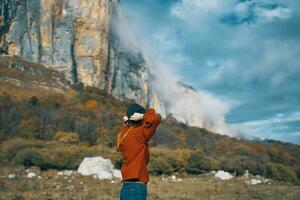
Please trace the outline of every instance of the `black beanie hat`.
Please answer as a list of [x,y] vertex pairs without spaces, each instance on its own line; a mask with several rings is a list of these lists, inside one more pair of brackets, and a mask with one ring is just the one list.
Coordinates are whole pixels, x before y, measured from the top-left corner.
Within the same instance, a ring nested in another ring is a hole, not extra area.
[[146,112],[145,108],[138,104],[134,103],[132,104],[127,107],[127,116],[129,120],[131,118],[129,117],[135,113],[139,113],[144,114]]

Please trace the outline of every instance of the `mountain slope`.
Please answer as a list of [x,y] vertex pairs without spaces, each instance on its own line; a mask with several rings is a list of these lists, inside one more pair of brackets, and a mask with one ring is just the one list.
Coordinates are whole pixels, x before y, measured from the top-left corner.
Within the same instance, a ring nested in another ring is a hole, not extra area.
[[[119,2],[115,0],[55,0],[51,1],[45,0],[0,0],[0,54],[19,56],[27,60],[42,64],[46,67],[62,72],[68,81],[75,84],[82,83],[86,86],[93,86],[105,91],[122,101],[127,98],[132,99],[145,106],[152,106],[164,117],[171,113],[176,119],[189,124],[205,128],[223,134],[230,134],[227,130],[224,116],[228,109],[218,106],[215,112],[205,111],[215,108],[208,105],[202,105],[201,102],[212,101],[220,106],[220,101],[216,101],[214,97],[208,97],[186,85],[178,83],[173,77],[169,78],[160,72],[161,66],[150,61],[147,54],[136,38]],[[181,108],[187,104],[193,104],[194,108],[190,107]],[[209,113],[217,113],[212,115]]]
[[[1,57],[0,62],[0,158],[1,164],[12,164],[37,165],[44,169],[53,168],[63,169],[68,168],[76,168],[84,156],[94,156],[102,153],[113,160],[116,166],[120,165],[120,157],[114,149],[116,135],[122,122],[126,107],[131,101],[127,99],[122,102],[105,92],[94,87],[83,88],[79,85],[68,84],[68,87],[60,86],[64,80],[61,75],[57,72],[39,65],[25,61],[19,58],[13,58]],[[178,172],[185,172],[198,174],[204,171],[222,169],[239,174],[243,174],[247,170],[254,174],[258,174],[280,180],[298,183],[300,176],[300,147],[296,145],[274,141],[247,141],[220,135],[197,127],[191,127],[179,122],[170,116],[163,120],[151,142],[151,161],[150,172],[156,174]]]

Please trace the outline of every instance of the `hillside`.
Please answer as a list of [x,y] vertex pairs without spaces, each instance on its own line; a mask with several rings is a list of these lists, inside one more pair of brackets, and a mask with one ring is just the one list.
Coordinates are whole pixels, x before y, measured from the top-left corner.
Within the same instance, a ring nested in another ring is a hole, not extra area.
[[[55,0],[49,1],[35,0],[2,0],[0,4],[0,55],[17,56],[41,65],[47,68],[61,72],[67,81],[73,84],[95,87],[113,96],[121,101],[127,99],[133,99],[141,105],[154,107],[164,117],[171,113],[179,121],[184,122],[227,135],[227,126],[224,118],[227,108],[218,109],[216,115],[211,116],[209,112],[204,113],[203,107],[214,110],[213,106],[198,104],[204,100],[215,102],[218,106],[221,102],[215,98],[208,96],[197,90],[180,82],[174,75],[164,72],[164,67],[151,56],[144,46],[140,44],[122,6],[121,1],[117,0]],[[185,106],[186,100],[195,106],[186,108],[184,112],[176,108]]]
[[[128,104],[132,102],[131,100],[121,101],[101,90],[93,87],[84,87],[80,85],[73,85],[65,81],[63,77],[57,72],[39,65],[18,58],[0,57],[0,162],[2,166],[10,165],[39,166],[42,170],[53,169],[76,169],[83,157],[89,156],[104,155],[112,160],[116,167],[120,167],[121,157],[114,149],[116,135],[122,122],[122,117]],[[300,146],[276,141],[247,141],[216,134],[201,128],[188,126],[175,120],[171,115],[163,120],[151,142],[151,159],[149,168],[152,175],[167,174],[178,172],[183,172],[191,174],[200,174],[212,170],[222,169],[240,175],[244,174],[245,170],[249,170],[253,175],[258,174],[274,179],[299,184],[300,176]]]

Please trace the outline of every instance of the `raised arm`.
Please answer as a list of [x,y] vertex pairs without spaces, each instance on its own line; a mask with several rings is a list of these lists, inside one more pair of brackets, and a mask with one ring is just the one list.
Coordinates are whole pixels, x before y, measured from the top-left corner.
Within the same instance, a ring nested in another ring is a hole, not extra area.
[[146,112],[143,117],[143,125],[144,131],[145,143],[147,143],[151,138],[155,132],[156,128],[159,124],[161,120],[160,115],[157,114],[153,108],[148,108]]

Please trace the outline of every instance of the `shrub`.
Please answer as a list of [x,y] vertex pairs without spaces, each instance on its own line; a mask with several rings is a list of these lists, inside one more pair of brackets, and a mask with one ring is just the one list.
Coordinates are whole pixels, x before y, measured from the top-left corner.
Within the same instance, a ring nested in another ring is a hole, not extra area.
[[162,174],[168,174],[172,172],[172,168],[171,164],[164,158],[159,156],[157,157],[153,157],[150,162],[149,167],[149,168],[150,173],[157,175]]
[[188,161],[187,172],[194,174],[197,174],[203,172],[203,171],[207,171],[211,170],[211,160],[207,157],[204,155],[203,151],[199,150],[196,150],[196,151],[192,153],[190,157],[189,156],[187,163]]
[[173,172],[180,172],[184,171],[187,165],[186,161],[190,154],[190,150],[184,149],[171,150],[171,149],[160,147],[152,147],[150,151],[150,159],[149,168],[151,173],[156,174],[167,174]]
[[36,116],[34,116],[30,118],[25,119],[27,118],[22,119],[20,122],[17,126],[18,129],[20,133],[20,136],[27,139],[31,139],[38,138],[39,136],[40,119]]
[[268,174],[267,172],[268,177],[270,177],[277,180],[291,182],[296,183],[299,181],[297,177],[296,172],[291,168],[287,166],[280,164],[268,164],[268,170],[267,168]]
[[55,140],[62,143],[74,144],[78,144],[79,142],[79,138],[78,134],[71,132],[66,132],[60,131],[56,133],[54,137]]
[[18,152],[16,156],[16,163],[21,164],[25,166],[34,166],[32,165],[39,166],[43,166],[45,163],[45,161],[41,154],[39,153],[39,149],[35,148],[27,148],[23,150]]
[[39,101],[37,97],[36,96],[32,96],[29,100],[29,103],[34,106],[38,105]]
[[37,147],[35,148],[40,148],[44,146],[44,142],[37,140],[27,140],[19,138],[16,138],[8,140],[1,144],[0,149],[0,161],[3,162],[14,162],[15,160],[16,154],[26,148],[32,148]]
[[40,165],[39,166],[43,169],[53,168],[58,169],[77,169],[81,161],[84,157],[84,153],[81,150],[81,149],[74,145],[69,145],[63,146],[59,145],[59,149],[57,145],[51,147],[42,149],[40,152],[42,156],[47,162],[45,162]]
[[92,99],[87,101],[86,101],[84,105],[86,106],[84,107],[88,109],[91,110],[97,106],[97,101]]

